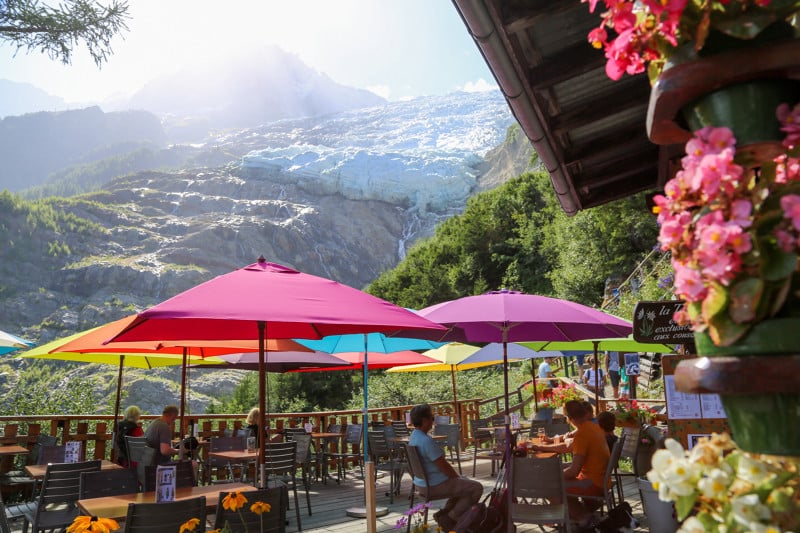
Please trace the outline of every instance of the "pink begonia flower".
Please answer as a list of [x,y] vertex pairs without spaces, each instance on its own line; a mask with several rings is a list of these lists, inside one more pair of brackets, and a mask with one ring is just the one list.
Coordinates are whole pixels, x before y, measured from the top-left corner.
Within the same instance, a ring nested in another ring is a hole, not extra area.
[[775,235],[777,240],[777,243],[781,250],[787,253],[792,252],[797,244],[795,239],[789,232],[780,229],[775,231]]
[[702,275],[706,278],[714,280],[727,286],[741,269],[741,257],[735,254],[720,254],[713,259],[703,263]]
[[[659,235],[659,241],[663,250],[679,245],[683,240],[685,231],[690,221],[689,213],[683,212],[676,216],[669,216],[665,215],[661,224]],[[659,217],[662,217],[660,212]]]
[[784,213],[784,217],[790,219],[794,228],[800,232],[800,195],[790,194],[781,198],[780,203]]
[[724,127],[720,127],[718,128],[713,128],[711,131],[707,132],[707,142],[710,149],[719,152],[721,152],[726,149],[735,149],[736,140],[731,129]]
[[644,71],[644,63],[643,61],[632,45],[634,34],[632,28],[621,32],[617,38],[609,44],[605,51],[605,55],[608,60],[606,64],[606,74],[613,80],[619,80],[626,71],[630,74],[635,74]]
[[731,221],[743,228],[751,227],[752,223],[751,212],[752,214],[752,203],[748,200],[738,199],[731,202],[730,215]]
[[727,238],[726,245],[737,254],[741,255],[751,251],[752,247],[751,235],[748,232],[744,231],[742,227],[731,222],[728,226]]
[[778,184],[784,184],[790,181],[795,181],[800,180],[800,159],[790,158],[784,154],[774,159],[777,164],[775,182]]
[[783,145],[788,148],[800,144],[800,104],[795,105],[791,110],[788,104],[784,104],[779,105],[776,111],[776,115],[782,126],[780,130],[788,134],[784,140]]
[[674,287],[675,291],[678,295],[683,297],[690,302],[700,301],[705,297],[707,290],[704,284],[700,272],[694,269],[678,263],[673,264],[675,272]]
[[593,47],[598,49],[602,48],[607,45],[607,33],[603,27],[599,27],[589,32],[588,37],[588,41]]

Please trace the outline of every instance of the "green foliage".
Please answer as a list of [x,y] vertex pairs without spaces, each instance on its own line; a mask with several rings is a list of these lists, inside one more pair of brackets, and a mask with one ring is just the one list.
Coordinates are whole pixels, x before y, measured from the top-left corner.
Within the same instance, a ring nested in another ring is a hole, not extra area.
[[115,0],[106,7],[91,0],[65,0],[55,7],[33,0],[7,0],[0,3],[0,40],[11,42],[17,49],[38,50],[48,55],[51,59],[58,60],[65,64],[70,64],[74,47],[83,40],[89,53],[99,68],[106,61],[111,53],[111,41],[114,36],[127,28],[128,8],[127,3]]
[[20,382],[5,395],[4,400],[0,405],[0,415],[41,415],[66,413],[75,414],[94,414],[97,409],[98,399],[94,392],[94,382],[89,379],[67,379],[58,375],[52,376],[42,364],[42,372],[32,370],[21,375]]

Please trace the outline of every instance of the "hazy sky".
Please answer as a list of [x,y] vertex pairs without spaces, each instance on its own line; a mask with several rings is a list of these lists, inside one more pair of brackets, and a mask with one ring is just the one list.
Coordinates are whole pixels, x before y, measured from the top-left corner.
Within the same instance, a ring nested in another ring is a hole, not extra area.
[[149,80],[181,65],[200,64],[216,56],[229,57],[254,46],[275,44],[296,55],[309,66],[328,75],[336,82],[350,86],[369,89],[391,100],[427,94],[438,94],[496,84],[455,8],[449,0],[262,0],[129,0],[130,12],[129,31],[115,41],[109,62],[99,71],[83,48],[78,49],[70,66],[51,60],[37,51],[26,54],[23,49],[14,57],[14,48],[4,41],[0,48],[0,78],[31,83],[70,102],[98,101],[110,96],[132,93]]

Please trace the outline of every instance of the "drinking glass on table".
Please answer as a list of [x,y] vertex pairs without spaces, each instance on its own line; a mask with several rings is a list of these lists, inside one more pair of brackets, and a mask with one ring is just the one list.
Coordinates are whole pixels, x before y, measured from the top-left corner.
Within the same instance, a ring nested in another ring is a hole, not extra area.
[[247,439],[247,451],[250,452],[254,452],[256,449],[256,437],[254,436],[248,436]]
[[538,438],[540,443],[544,442],[545,432],[545,428],[541,427],[540,427],[538,428],[537,429],[537,436]]

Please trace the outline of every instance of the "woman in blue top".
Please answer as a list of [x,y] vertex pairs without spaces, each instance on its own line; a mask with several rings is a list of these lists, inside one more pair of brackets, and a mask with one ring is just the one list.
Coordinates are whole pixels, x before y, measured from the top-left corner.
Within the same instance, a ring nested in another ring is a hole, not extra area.
[[420,404],[412,408],[410,415],[411,421],[415,428],[409,439],[409,445],[416,447],[423,464],[430,486],[426,486],[425,481],[415,476],[413,482],[419,488],[423,495],[432,500],[448,498],[446,506],[433,515],[435,519],[443,531],[452,531],[459,517],[481,498],[484,489],[480,482],[459,476],[451,465],[446,460],[443,451],[427,433],[432,429],[434,420],[430,404]]

